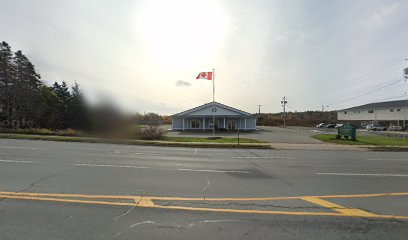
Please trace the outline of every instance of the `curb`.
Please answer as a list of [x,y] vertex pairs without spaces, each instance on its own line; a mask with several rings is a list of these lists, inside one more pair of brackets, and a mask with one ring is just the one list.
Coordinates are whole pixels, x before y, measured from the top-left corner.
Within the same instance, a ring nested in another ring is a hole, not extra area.
[[187,147],[198,148],[196,147],[205,148],[229,148],[252,149],[273,149],[269,143],[243,143],[239,144],[231,143],[214,143],[192,142],[181,142],[159,141],[142,140],[122,139],[109,139],[89,137],[78,137],[66,136],[44,135],[38,135],[16,134],[0,134],[0,138],[5,139],[37,140],[51,141],[72,142],[95,143],[119,144],[130,145],[160,146],[167,147]]

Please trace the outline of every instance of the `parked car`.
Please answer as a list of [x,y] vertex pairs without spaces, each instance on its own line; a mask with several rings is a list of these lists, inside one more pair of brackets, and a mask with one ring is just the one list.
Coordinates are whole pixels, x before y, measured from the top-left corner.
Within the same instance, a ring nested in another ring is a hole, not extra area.
[[389,130],[394,131],[401,131],[402,130],[402,126],[397,126],[393,125],[389,127]]
[[324,123],[321,123],[315,126],[318,128],[326,128],[328,124]]
[[343,124],[336,124],[335,127],[337,129],[343,126]]
[[387,127],[376,125],[374,124],[370,124],[366,126],[367,131],[368,130],[377,131],[386,131],[387,129]]
[[326,128],[334,128],[337,126],[334,124],[328,124],[327,123]]

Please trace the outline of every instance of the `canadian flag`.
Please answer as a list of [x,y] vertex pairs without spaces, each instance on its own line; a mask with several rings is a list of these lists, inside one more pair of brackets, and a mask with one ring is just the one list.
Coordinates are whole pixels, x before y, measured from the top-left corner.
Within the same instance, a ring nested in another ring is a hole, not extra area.
[[197,77],[196,78],[196,79],[200,79],[213,80],[213,73],[211,72],[202,72],[200,73],[199,73]]

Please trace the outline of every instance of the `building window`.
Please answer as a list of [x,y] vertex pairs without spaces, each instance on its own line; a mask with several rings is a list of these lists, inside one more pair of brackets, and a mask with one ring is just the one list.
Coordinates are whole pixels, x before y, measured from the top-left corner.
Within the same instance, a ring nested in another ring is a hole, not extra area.
[[194,120],[192,120],[191,123],[191,128],[200,128],[200,121]]
[[368,113],[374,113],[374,110],[369,110]]
[[390,112],[394,112],[394,109],[390,109]]

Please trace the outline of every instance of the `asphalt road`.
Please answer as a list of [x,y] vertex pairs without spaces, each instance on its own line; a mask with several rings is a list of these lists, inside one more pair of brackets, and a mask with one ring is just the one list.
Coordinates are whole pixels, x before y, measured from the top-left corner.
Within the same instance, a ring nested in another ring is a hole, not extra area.
[[15,140],[0,139],[0,239],[187,239],[407,239],[408,232],[408,158],[406,153],[376,152],[244,150],[176,148]]

